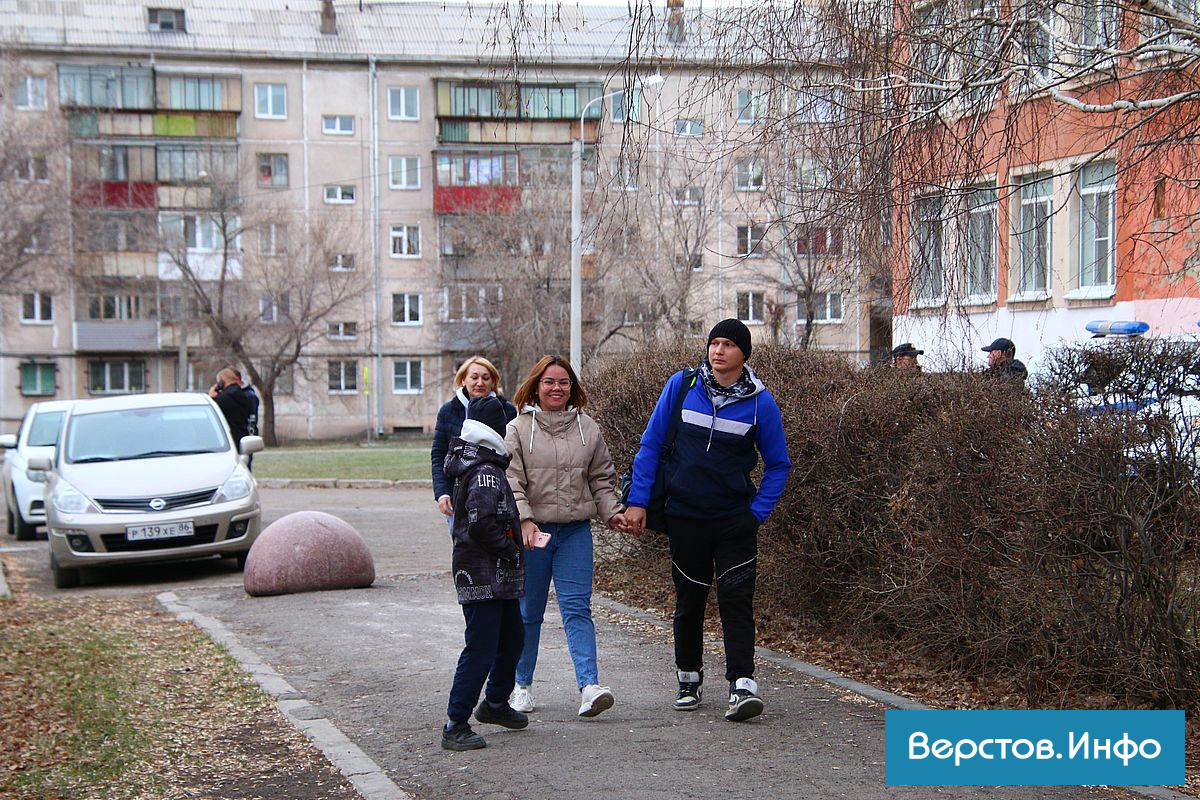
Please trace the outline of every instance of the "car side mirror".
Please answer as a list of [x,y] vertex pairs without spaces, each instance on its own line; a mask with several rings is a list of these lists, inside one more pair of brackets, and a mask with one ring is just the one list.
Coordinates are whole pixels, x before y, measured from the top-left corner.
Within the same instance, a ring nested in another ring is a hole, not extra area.
[[50,457],[40,455],[31,457],[27,462],[26,475],[31,482],[44,483],[47,481],[46,473],[52,469],[52,461]]
[[16,447],[17,442],[17,438],[15,434],[2,434],[0,437],[0,448],[5,449],[11,449]]
[[265,446],[264,439],[260,436],[246,436],[241,438],[239,445],[239,450],[242,455],[250,455],[264,450]]

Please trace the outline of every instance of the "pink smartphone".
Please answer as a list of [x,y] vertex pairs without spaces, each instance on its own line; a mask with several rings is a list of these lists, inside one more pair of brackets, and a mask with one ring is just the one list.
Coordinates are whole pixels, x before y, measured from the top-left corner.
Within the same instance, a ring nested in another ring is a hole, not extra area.
[[548,544],[551,538],[551,534],[544,531],[539,531],[534,540],[534,548],[545,548]]

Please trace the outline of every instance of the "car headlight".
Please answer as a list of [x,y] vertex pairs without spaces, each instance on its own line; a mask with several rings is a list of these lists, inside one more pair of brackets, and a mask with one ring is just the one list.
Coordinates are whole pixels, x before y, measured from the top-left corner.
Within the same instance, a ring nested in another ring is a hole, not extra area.
[[213,502],[225,502],[243,499],[251,494],[254,484],[253,479],[247,470],[239,465],[214,495]]
[[99,510],[88,498],[68,483],[60,480],[56,485],[51,499],[55,508],[59,513],[68,514],[95,513]]

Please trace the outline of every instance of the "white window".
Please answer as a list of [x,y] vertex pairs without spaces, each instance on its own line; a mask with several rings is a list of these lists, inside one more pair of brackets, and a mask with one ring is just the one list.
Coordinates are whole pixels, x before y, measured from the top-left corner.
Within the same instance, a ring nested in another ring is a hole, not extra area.
[[350,253],[338,253],[333,256],[329,267],[330,271],[339,272],[351,272],[356,270],[356,258],[354,254]]
[[100,176],[101,180],[122,181],[128,180],[128,148],[124,146],[116,146],[112,147],[101,147],[99,151],[99,160]]
[[797,94],[797,121],[811,123],[829,123],[840,119],[843,111],[843,100],[837,89],[826,87],[799,90]]
[[21,394],[27,396],[45,396],[54,395],[56,390],[56,365],[52,363],[27,362],[20,365]]
[[272,294],[264,294],[259,297],[259,322],[266,324],[273,324],[285,318],[289,312],[290,300],[289,294],[285,292],[278,295]]
[[420,239],[420,230],[418,225],[392,225],[390,230],[391,258],[415,258],[421,256]]
[[223,98],[225,79],[212,77],[208,78],[197,76],[195,77],[184,77],[170,78],[168,84],[168,108],[180,110],[210,110],[217,111],[224,110]]
[[796,159],[796,180],[797,188],[804,190],[817,190],[829,188],[832,183],[828,167],[814,156],[803,156]]
[[990,300],[996,296],[997,194],[995,188],[987,187],[973,187],[967,197],[966,269],[966,287],[968,298]]
[[914,33],[912,44],[912,55],[911,94],[916,111],[929,111],[937,107],[944,99],[948,68],[948,59],[944,43],[947,28],[945,4],[932,4],[915,12]]
[[422,392],[423,386],[422,361],[416,360],[393,361],[393,394],[417,394]]
[[1050,175],[1043,173],[1021,178],[1016,234],[1018,249],[1016,292],[1018,296],[1044,296],[1049,290],[1049,275],[1052,240],[1052,214],[1053,210],[1052,179]]
[[741,322],[756,323],[761,323],[765,321],[765,293],[758,291],[739,291],[737,295],[737,317]]
[[328,338],[335,340],[349,341],[357,338],[357,323],[352,321],[341,321],[328,323]]
[[160,219],[160,227],[163,238],[174,246],[184,246],[189,252],[213,252],[222,246],[222,238],[216,222],[212,217],[193,215],[163,214]]
[[1078,286],[1082,288],[1113,286],[1114,280],[1115,179],[1115,165],[1111,162],[1099,162],[1084,167],[1079,174],[1079,240],[1080,244]]
[[766,117],[768,96],[766,90],[754,89],[744,89],[737,92],[737,104],[736,108],[738,124],[751,124],[762,120]]
[[641,117],[641,89],[636,88],[632,89],[619,90],[611,96],[611,122],[639,122]]
[[389,161],[389,188],[411,190],[420,188],[420,180],[419,157],[413,156],[390,156]]
[[703,187],[697,186],[688,186],[675,189],[673,195],[673,201],[675,205],[682,206],[700,206],[703,202]]
[[736,254],[740,257],[763,257],[763,244],[765,237],[766,229],[765,225],[759,224],[738,225],[736,231],[737,247]]
[[149,8],[147,29],[152,32],[167,31],[186,32],[184,10],[172,8]]
[[324,202],[328,204],[351,204],[355,202],[356,196],[356,190],[354,185],[328,185],[324,187]]
[[286,84],[271,84],[255,84],[255,117],[263,119],[287,119]]
[[266,188],[282,188],[288,186],[288,155],[281,153],[259,153],[258,158],[258,186]]
[[1079,19],[1079,40],[1084,49],[1095,53],[1117,47],[1119,42],[1121,6],[1112,0],[1083,0],[1079,3],[1077,12]]
[[762,159],[749,158],[738,160],[735,165],[735,188],[740,191],[763,191],[765,186],[765,166]]
[[31,153],[15,160],[16,179],[21,182],[49,182],[47,155],[40,153]]
[[446,287],[443,292],[446,317],[447,321],[481,321],[494,316],[497,308],[503,299],[503,287],[472,284]]
[[355,128],[355,121],[353,116],[347,115],[322,115],[322,133],[329,135],[353,135]]
[[675,121],[675,135],[688,137],[701,136],[704,132],[704,124],[702,119],[692,119],[680,118]]
[[420,325],[422,321],[422,296],[418,293],[393,293],[392,298],[392,324],[397,325]]
[[688,271],[695,272],[699,272],[703,271],[703,253],[694,253],[681,255],[676,258],[675,269],[678,273]]
[[638,165],[630,160],[623,158],[610,159],[610,171],[617,186],[621,189],[628,192],[637,191],[639,187]]
[[919,199],[914,203],[913,218],[913,245],[911,261],[911,282],[912,296],[917,303],[932,303],[944,298],[945,287],[944,272],[944,201],[940,196]]
[[287,225],[282,223],[267,223],[259,230],[260,255],[267,256],[279,256],[287,253]]
[[88,363],[89,377],[89,393],[96,394],[140,393],[145,391],[145,363],[139,359],[128,361],[92,361]]
[[43,110],[47,108],[46,78],[42,76],[23,75],[16,80],[15,95],[15,107],[20,110]]
[[[843,321],[843,298],[841,292],[814,292],[812,297],[813,303],[813,321],[824,323],[839,323]],[[799,319],[802,321],[807,318],[807,308],[802,297],[800,304]]]
[[53,308],[52,295],[38,291],[22,293],[21,300],[21,323],[26,324],[46,324],[53,321]]
[[112,293],[110,294],[96,294],[88,297],[88,319],[122,321],[143,319],[143,299],[140,295],[128,293]]
[[1044,0],[1022,0],[1014,3],[1013,16],[1023,18],[1027,21],[1018,37],[1018,69],[1025,74],[1025,89],[1034,89],[1044,86],[1052,79],[1054,52],[1054,38],[1051,34],[1055,16],[1053,4]]
[[390,87],[388,91],[388,117],[392,120],[414,121],[419,119],[419,92],[417,87]]
[[357,362],[353,360],[330,360],[328,364],[328,390],[330,394],[353,394],[357,392]]

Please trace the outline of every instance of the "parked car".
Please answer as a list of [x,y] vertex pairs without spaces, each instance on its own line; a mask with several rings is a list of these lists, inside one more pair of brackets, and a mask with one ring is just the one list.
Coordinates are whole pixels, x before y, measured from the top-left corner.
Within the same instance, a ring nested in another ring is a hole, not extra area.
[[78,586],[81,568],[215,556],[236,558],[240,567],[260,530],[260,509],[256,482],[246,465],[246,457],[263,449],[262,438],[249,435],[236,444],[219,409],[206,394],[134,394],[78,402],[69,409],[55,455],[30,458],[29,471],[43,471],[47,481],[45,493],[51,568],[56,588]]
[[4,493],[6,509],[6,532],[20,540],[29,540],[35,537],[37,527],[45,524],[45,511],[43,503],[44,482],[32,480],[27,474],[28,459],[32,457],[53,455],[67,410],[71,407],[73,401],[44,401],[32,405],[25,414],[16,433],[0,436],[0,446],[6,449],[3,465],[0,469],[0,488]]

